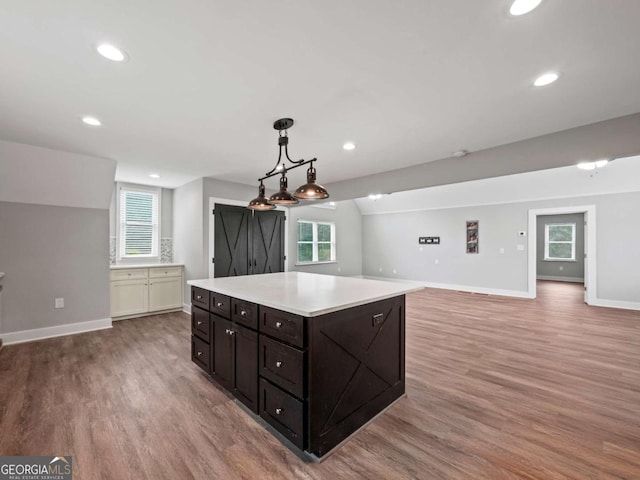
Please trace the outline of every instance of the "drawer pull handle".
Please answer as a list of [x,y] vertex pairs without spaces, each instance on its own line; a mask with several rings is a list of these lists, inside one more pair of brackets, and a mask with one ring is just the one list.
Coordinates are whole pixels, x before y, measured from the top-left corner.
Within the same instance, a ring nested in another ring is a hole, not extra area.
[[203,297],[201,295],[197,295],[196,298],[197,300],[201,300]]
[[201,321],[197,321],[197,325],[202,325],[203,322]]
[[198,351],[197,354],[198,357],[200,357],[203,353],[204,352]]
[[240,313],[240,315],[244,317],[245,315],[246,317],[247,313],[245,310],[241,310]]
[[282,322],[278,321],[275,323],[275,327],[277,328],[281,328],[282,326]]
[[277,361],[275,364],[277,368],[280,368],[282,365],[282,361]]
[[216,306],[219,308],[223,307],[223,303],[221,302],[217,302]]
[[276,408],[275,410],[275,414],[277,415],[281,415],[283,411],[283,409],[281,408]]
[[235,333],[235,331],[231,329],[225,329],[226,334],[230,335],[234,335]]

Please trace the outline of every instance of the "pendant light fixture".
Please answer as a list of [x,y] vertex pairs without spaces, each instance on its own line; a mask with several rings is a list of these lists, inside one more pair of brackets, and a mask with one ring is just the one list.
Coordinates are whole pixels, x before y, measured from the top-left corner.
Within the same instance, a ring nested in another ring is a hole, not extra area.
[[[287,130],[293,125],[294,121],[290,118],[282,118],[273,123],[274,129],[279,130],[279,137],[278,141],[279,149],[279,156],[276,164],[272,170],[265,174],[265,176],[259,179],[259,195],[249,203],[248,208],[255,210],[269,210],[274,209],[276,205],[293,205],[299,203],[299,199],[311,200],[324,199],[328,198],[329,194],[324,187],[316,183],[316,170],[312,164],[318,159],[302,160],[292,161],[288,154],[288,134]],[[287,191],[288,185],[287,172],[291,170],[309,164],[307,171],[307,183],[299,187],[293,195]],[[265,188],[263,182],[266,179],[281,174],[279,191],[273,195],[267,200],[265,196]],[[282,156],[284,149],[284,156],[291,166],[287,166]]]

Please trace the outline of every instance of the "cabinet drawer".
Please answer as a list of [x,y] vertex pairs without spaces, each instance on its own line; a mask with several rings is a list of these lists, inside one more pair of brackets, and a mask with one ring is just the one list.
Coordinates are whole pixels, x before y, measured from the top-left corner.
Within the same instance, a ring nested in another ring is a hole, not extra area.
[[260,332],[266,334],[290,344],[300,347],[304,347],[304,317],[266,307],[261,307],[260,312],[260,323],[259,328]]
[[192,304],[197,306],[205,310],[209,310],[209,291],[196,287],[191,287],[191,300]]
[[182,272],[181,267],[160,267],[156,268],[149,268],[149,278],[159,278],[168,277],[181,276]]
[[230,317],[231,309],[231,300],[229,296],[224,295],[214,292],[210,292],[210,311],[227,319],[231,318]]
[[192,336],[192,361],[208,373],[209,373],[210,369],[210,348],[209,344],[205,342],[196,336]]
[[192,311],[192,333],[208,343],[210,343],[210,327],[209,312],[193,306]]
[[303,403],[265,380],[261,378],[260,383],[260,416],[299,448],[304,450],[304,412]]
[[110,280],[125,280],[144,279],[148,278],[148,268],[138,268],[136,269],[116,269],[110,271]]
[[233,298],[231,301],[231,317],[233,321],[241,325],[257,330],[258,326],[258,306],[257,304]]
[[259,344],[259,369],[260,375],[268,379],[272,382],[299,398],[304,398],[304,352],[275,340],[269,338],[264,335],[260,335]]

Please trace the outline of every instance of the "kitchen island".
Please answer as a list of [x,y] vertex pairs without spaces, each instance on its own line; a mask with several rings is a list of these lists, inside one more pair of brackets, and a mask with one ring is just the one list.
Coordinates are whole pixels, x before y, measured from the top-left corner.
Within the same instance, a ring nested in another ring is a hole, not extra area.
[[324,456],[403,395],[405,388],[405,294],[423,288],[411,284],[295,272],[231,277],[188,281],[192,288],[192,360],[221,386],[281,435],[289,447],[316,460]]

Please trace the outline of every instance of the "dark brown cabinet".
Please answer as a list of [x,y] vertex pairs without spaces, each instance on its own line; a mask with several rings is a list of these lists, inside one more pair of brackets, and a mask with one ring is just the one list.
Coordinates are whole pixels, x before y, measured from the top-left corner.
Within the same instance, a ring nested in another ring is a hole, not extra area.
[[258,348],[258,334],[254,331],[212,314],[215,333],[215,340],[213,345],[214,359],[211,374],[223,387],[234,394],[234,396],[254,412],[258,413],[258,364],[257,360]]
[[[192,360],[224,388],[230,392],[253,412],[258,414],[258,334],[256,330],[257,325],[258,305],[249,302],[239,301],[228,296],[202,290],[194,287],[192,291]],[[208,310],[200,308],[206,303]]]
[[[297,449],[321,458],[405,393],[404,343],[405,309],[403,295],[313,317],[305,317],[235,298],[211,292],[209,312],[200,309],[194,301],[192,308],[192,357],[194,362],[209,373],[220,385],[277,431]],[[204,318],[209,314],[209,337],[201,322]]]

